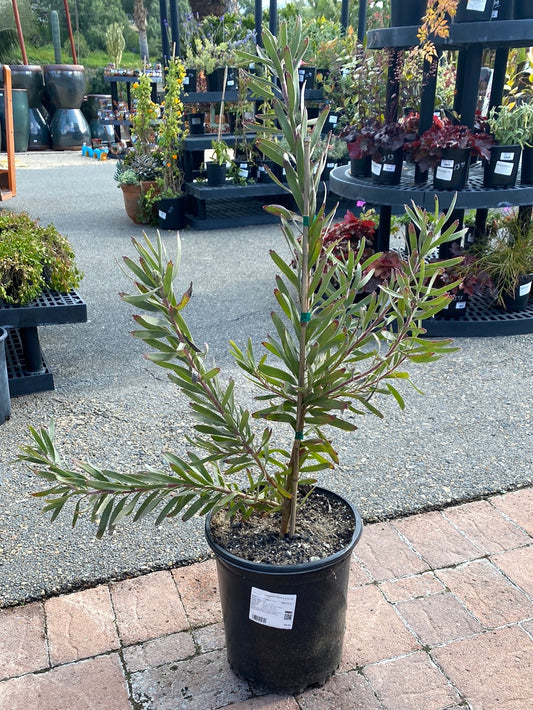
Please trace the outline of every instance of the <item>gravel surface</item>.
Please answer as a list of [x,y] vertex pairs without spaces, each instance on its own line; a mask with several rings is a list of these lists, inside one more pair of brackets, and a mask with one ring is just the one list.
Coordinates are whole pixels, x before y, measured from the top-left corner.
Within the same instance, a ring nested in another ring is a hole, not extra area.
[[[55,391],[12,399],[12,418],[0,428],[0,606],[7,606],[108,580],[198,560],[208,555],[202,520],[166,522],[156,529],[151,520],[138,524],[126,523],[112,536],[97,542],[92,524],[83,519],[73,531],[67,515],[52,524],[40,514],[40,502],[29,495],[39,488],[39,481],[21,465],[12,463],[19,446],[28,440],[27,425],[42,426],[55,419],[58,442],[66,459],[89,459],[97,464],[128,470],[161,463],[163,448],[183,449],[183,436],[189,424],[186,404],[167,383],[164,374],[142,359],[143,345],[130,337],[132,310],[117,297],[129,284],[116,262],[125,254],[132,255],[131,236],[141,236],[142,228],[127,220],[120,191],[113,180],[115,162],[98,162],[73,152],[17,154],[17,197],[1,206],[53,223],[71,239],[85,277],[79,290],[88,307],[88,323],[40,328],[44,354],[55,378]],[[407,409],[403,413],[390,401],[382,402],[386,418],[359,417],[357,433],[336,435],[341,465],[321,482],[352,499],[366,521],[402,515],[531,484],[533,455],[532,426],[533,334],[503,338],[462,339],[455,342],[461,349],[437,363],[413,369],[414,380],[426,395],[406,389]],[[235,377],[244,403],[251,401],[250,387],[228,358],[228,337],[243,345],[249,336],[258,344],[270,328],[269,313],[275,304],[272,292],[274,269],[267,255],[270,248],[284,249],[279,228],[264,226],[218,231],[183,231],[182,267],[184,290],[193,279],[194,293],[189,309],[190,324],[199,342],[209,342],[210,352],[225,372]],[[165,232],[165,240],[172,251],[174,235]]]

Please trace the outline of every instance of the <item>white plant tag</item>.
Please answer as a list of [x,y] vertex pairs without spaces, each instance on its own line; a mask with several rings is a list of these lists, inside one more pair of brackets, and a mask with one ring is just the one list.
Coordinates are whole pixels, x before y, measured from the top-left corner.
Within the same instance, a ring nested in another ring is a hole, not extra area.
[[476,11],[483,12],[485,9],[487,0],[468,0],[467,2],[466,9],[472,11]]
[[329,118],[329,123],[334,125],[337,123],[338,119],[339,118],[335,115],[330,115]]
[[439,165],[436,169],[435,176],[439,179],[445,181],[451,181],[453,176],[453,168],[446,168]]
[[250,600],[249,619],[263,625],[275,628],[283,629],[292,630],[297,595],[288,594],[288,595],[269,592],[252,586]]
[[529,283],[523,284],[519,286],[519,295],[520,297],[524,296],[529,293],[530,293],[532,284],[531,280]]
[[390,164],[387,163],[383,164],[382,168],[384,172],[392,173],[395,172],[396,168],[396,165],[394,164]]
[[514,161],[514,154],[513,152],[510,152],[506,153],[501,153],[500,156],[500,160],[505,161]]
[[454,161],[452,160],[446,159],[442,159],[440,163],[440,166],[444,168],[449,168],[453,169],[454,165]]
[[455,304],[456,310],[463,309],[465,309],[467,304],[466,305],[466,301],[460,301]]
[[380,175],[381,173],[381,164],[374,161],[372,161],[371,166],[372,173],[376,175]]
[[501,160],[498,160],[495,165],[494,172],[496,174],[508,176],[512,175],[513,167],[514,167],[513,163],[505,162]]

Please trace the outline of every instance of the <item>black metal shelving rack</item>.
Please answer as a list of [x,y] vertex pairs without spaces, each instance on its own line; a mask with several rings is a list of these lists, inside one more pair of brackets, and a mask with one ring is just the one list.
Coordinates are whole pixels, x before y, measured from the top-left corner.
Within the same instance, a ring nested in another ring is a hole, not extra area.
[[[506,21],[451,23],[449,37],[434,39],[438,54],[445,50],[458,50],[456,93],[454,109],[461,117],[461,122],[472,127],[475,118],[480,73],[484,49],[495,49],[495,59],[489,107],[501,105],[504,87],[506,67],[510,48],[533,46],[533,20],[504,20]],[[336,194],[353,201],[362,200],[377,208],[380,217],[376,245],[379,250],[388,249],[392,211],[412,202],[424,208],[433,209],[436,196],[442,208],[449,208],[454,192],[433,190],[430,183],[416,182],[420,179],[413,167],[405,166],[400,184],[395,186],[380,185],[370,180],[351,177],[349,170],[343,166],[333,170],[330,176],[330,189]],[[455,320],[433,319],[425,323],[429,335],[440,336],[491,336],[533,332],[533,304],[521,313],[503,313],[491,302],[485,299],[477,299],[469,307],[466,314]],[[529,220],[533,203],[533,186],[517,184],[514,188],[483,188],[480,166],[474,165],[471,169],[468,187],[458,193],[454,212],[461,220],[466,209],[476,211],[476,234],[483,233],[489,209],[508,206],[517,206]],[[367,48],[372,49],[389,49],[392,53],[388,79],[388,97],[394,96],[398,91],[397,71],[400,52],[417,44],[417,26],[372,30],[367,33]],[[431,126],[434,108],[437,73],[427,61],[424,66],[420,110],[420,132]],[[396,119],[395,106],[389,100],[387,108],[387,119]]]

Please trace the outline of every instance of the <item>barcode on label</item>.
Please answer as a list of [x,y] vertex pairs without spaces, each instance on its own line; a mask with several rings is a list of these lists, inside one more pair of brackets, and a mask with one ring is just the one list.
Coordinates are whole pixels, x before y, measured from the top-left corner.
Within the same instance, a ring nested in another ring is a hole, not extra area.
[[252,614],[252,620],[262,624],[266,624],[268,618],[260,616],[254,614],[253,616]]

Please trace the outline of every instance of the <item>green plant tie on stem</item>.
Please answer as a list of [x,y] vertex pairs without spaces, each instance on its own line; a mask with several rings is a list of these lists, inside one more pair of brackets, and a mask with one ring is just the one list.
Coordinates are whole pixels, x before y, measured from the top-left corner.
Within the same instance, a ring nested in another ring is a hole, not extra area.
[[295,432],[295,439],[301,441],[304,439],[304,435],[303,432]]
[[311,318],[311,312],[301,312],[300,318],[300,322],[302,323],[306,323],[310,322]]

